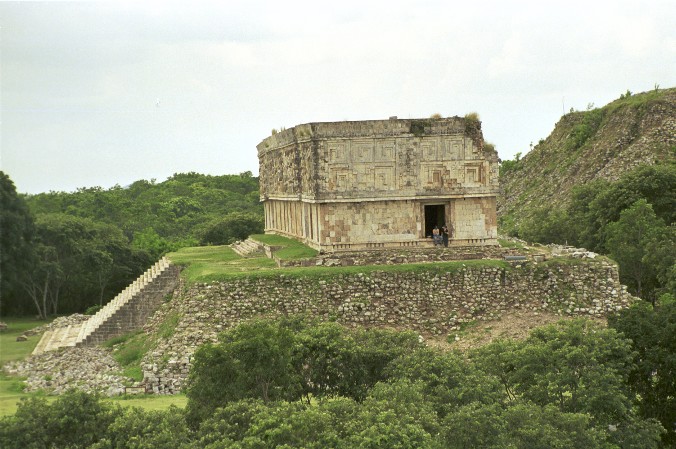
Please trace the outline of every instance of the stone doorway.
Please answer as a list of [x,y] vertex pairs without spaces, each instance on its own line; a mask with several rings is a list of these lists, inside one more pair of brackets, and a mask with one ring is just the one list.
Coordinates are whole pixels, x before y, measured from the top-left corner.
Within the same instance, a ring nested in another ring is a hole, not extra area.
[[437,205],[424,205],[425,225],[425,237],[431,237],[433,229],[436,225],[440,229],[445,223],[445,205],[441,204]]

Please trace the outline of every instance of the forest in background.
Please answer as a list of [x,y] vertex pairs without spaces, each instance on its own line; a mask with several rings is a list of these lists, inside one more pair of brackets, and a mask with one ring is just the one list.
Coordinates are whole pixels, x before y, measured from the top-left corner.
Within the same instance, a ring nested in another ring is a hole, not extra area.
[[[263,211],[259,200],[258,179],[248,172],[237,175],[208,176],[195,173],[176,174],[163,182],[140,180],[126,187],[100,188],[83,188],[73,192],[54,192],[19,196],[7,174],[0,176],[2,247],[0,254],[0,314],[48,316],[76,312],[94,311],[113,297],[162,255],[186,246],[228,244],[263,230]],[[672,223],[676,222],[676,163],[667,163],[651,166],[640,166],[627,172],[616,181],[598,180],[573,188],[571,201],[565,207],[536,207],[527,218],[515,225],[510,214],[500,217],[500,230],[531,242],[570,244],[608,255],[619,263],[621,282],[629,287],[632,294],[653,302],[662,295],[676,296],[676,228]],[[503,170],[519,170],[519,161],[503,161]]]
[[162,182],[140,180],[126,187],[99,188],[81,188],[74,192],[51,192],[32,195],[19,195],[8,175],[0,172],[0,224],[2,228],[0,259],[0,313],[17,315],[36,314],[44,318],[53,315],[95,310],[112,298],[165,253],[185,246],[227,244],[263,230],[263,210],[259,202],[258,179],[249,172],[233,175],[212,176],[194,173],[176,174]]

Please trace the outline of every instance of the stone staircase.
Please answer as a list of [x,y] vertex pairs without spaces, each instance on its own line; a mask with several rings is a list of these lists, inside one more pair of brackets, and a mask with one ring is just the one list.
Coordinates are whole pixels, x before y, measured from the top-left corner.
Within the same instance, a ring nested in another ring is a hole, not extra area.
[[75,346],[82,324],[78,325],[70,325],[66,327],[62,327],[51,330],[47,330],[43,335],[37,346],[33,350],[32,354],[38,354],[56,349],[60,347],[70,347]]
[[233,250],[238,254],[244,257],[256,253],[261,253],[265,252],[265,246],[261,243],[250,238],[245,239],[247,240],[235,242],[234,244],[230,245]]
[[101,343],[109,339],[141,328],[147,320],[161,305],[166,295],[170,294],[178,283],[180,271],[180,267],[174,265],[166,258],[162,258],[88,320],[79,325],[71,325],[45,332],[33,352],[34,355],[64,347],[83,346]]

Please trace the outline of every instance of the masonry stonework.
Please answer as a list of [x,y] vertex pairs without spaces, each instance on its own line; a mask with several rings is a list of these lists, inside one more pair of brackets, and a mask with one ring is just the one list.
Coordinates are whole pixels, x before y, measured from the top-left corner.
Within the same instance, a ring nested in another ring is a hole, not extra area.
[[431,245],[430,237],[433,227],[447,224],[451,230],[450,242],[451,246],[492,245],[497,243],[496,197],[498,190],[498,159],[496,151],[485,147],[479,122],[457,117],[423,120],[382,120],[304,124],[272,135],[258,145],[261,200],[264,204],[266,232],[294,237],[316,249],[330,251],[395,247],[418,247]]
[[343,273],[336,271],[321,277],[303,277],[283,275],[239,278],[228,281],[177,287],[172,300],[164,304],[143,329],[150,334],[156,333],[171,316],[176,324],[172,335],[159,341],[158,346],[147,354],[143,361],[144,381],[147,388],[158,394],[178,393],[184,387],[192,362],[192,354],[201,344],[217,341],[217,334],[245,321],[260,316],[274,317],[302,314],[322,320],[334,320],[346,326],[365,326],[407,328],[428,335],[442,336],[458,330],[462,324],[477,320],[494,320],[511,311],[551,312],[564,316],[603,317],[616,310],[627,307],[634,299],[619,282],[617,265],[601,260],[578,260],[563,259],[539,264],[531,263],[516,267],[493,261],[482,265],[468,266],[451,271],[429,264],[428,268],[415,271],[375,271],[360,273]]

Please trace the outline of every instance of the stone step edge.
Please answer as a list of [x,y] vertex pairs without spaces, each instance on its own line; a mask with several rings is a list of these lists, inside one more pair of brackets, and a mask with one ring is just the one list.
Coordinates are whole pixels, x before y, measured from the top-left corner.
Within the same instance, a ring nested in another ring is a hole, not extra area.
[[143,293],[144,288],[148,286],[153,281],[161,276],[172,264],[165,256],[152,267],[137,278],[132,285],[145,278],[146,274],[152,272],[153,268],[157,267],[157,274],[151,278],[149,282],[144,282],[142,286],[136,291],[125,298],[125,300],[113,305],[111,309],[104,311],[105,307],[103,308],[95,315],[86,322],[76,340],[75,346],[85,343],[89,337],[95,333],[102,325],[113,318],[122,307],[131,302],[134,298]]
[[142,274],[100,310],[88,320],[77,325],[77,335],[74,341],[69,342],[74,331],[73,325],[46,330],[30,355],[36,355],[55,350],[61,347],[70,346],[76,346],[84,341],[100,327],[107,322],[111,320],[120,309],[140,294],[163,274],[173,265],[166,257],[162,258]]

